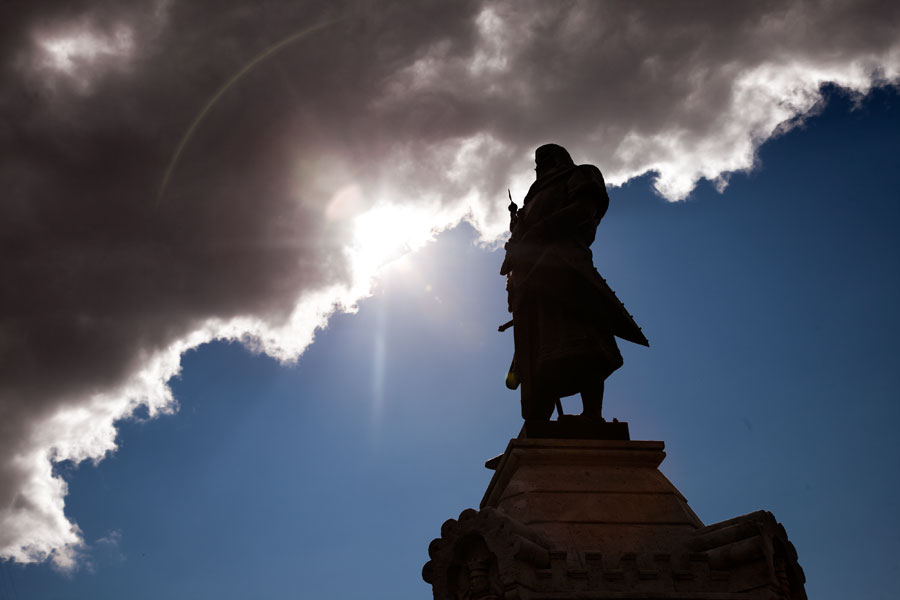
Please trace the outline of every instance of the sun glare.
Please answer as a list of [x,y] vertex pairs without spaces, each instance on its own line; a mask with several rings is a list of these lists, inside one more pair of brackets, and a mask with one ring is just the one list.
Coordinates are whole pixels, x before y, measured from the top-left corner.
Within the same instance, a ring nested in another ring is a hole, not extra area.
[[432,240],[438,231],[436,215],[434,211],[418,207],[387,204],[380,204],[355,218],[352,246],[348,250],[356,282],[370,281],[383,268],[398,261]]

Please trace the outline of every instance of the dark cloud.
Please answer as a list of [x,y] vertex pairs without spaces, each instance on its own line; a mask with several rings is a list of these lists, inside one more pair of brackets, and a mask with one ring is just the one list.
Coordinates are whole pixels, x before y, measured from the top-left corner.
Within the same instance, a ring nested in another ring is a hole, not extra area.
[[[177,371],[180,352],[215,337],[235,337],[283,359],[298,356],[335,305],[347,307],[366,292],[381,253],[398,251],[357,230],[357,216],[409,214],[393,234],[403,243],[420,244],[432,231],[468,217],[489,239],[501,231],[505,203],[493,201],[509,183],[521,195],[530,173],[529,154],[537,144],[553,139],[570,147],[575,158],[598,163],[613,183],[655,169],[660,192],[673,200],[685,196],[700,177],[715,179],[752,166],[757,145],[815,107],[821,84],[830,81],[864,93],[873,84],[896,81],[900,71],[899,6],[889,2],[634,3],[630,2],[211,3],[155,2],[6,3],[0,15],[0,190],[0,491],[0,555],[23,561],[52,557],[69,566],[80,532],[63,516],[64,482],[53,477],[51,460],[99,458],[116,446],[114,422],[144,403],[154,412],[172,405],[165,381]],[[309,27],[325,25],[253,63],[276,45]],[[162,193],[159,189],[180,143],[187,139]],[[203,108],[231,81],[206,112]]]

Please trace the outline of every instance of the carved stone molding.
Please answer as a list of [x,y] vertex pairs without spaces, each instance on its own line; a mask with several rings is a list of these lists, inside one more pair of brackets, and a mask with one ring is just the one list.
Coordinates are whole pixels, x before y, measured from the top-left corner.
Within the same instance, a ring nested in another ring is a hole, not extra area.
[[479,511],[468,509],[462,512],[457,520],[451,519],[445,522],[441,529],[441,537],[432,541],[428,549],[431,560],[423,567],[423,580],[432,584],[435,598],[443,600],[510,599],[519,597],[518,588],[523,585],[534,588],[534,570],[550,567],[549,541],[538,533],[522,525],[492,508]]

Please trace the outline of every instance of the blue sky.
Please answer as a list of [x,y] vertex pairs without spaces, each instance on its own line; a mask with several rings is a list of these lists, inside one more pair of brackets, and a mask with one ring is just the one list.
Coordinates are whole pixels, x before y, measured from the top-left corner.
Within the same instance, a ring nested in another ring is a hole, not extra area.
[[[427,598],[431,592],[419,575],[429,541],[439,535],[441,522],[478,503],[491,475],[482,462],[502,451],[520,427],[518,397],[502,386],[513,338],[495,331],[507,318],[500,252],[477,245],[477,233],[465,223],[388,269],[356,314],[337,314],[293,367],[233,343],[215,342],[184,354],[182,373],[170,384],[180,407],[176,414],[119,423],[116,452],[97,464],[64,462],[55,467],[68,484],[65,513],[83,533],[82,567],[66,574],[49,564],[2,563],[0,598],[58,599],[151,598],[360,598],[378,589],[395,598]],[[649,174],[611,191],[612,202],[593,247],[595,264],[633,313],[652,344],[648,349],[621,342],[626,365],[607,381],[605,415],[629,421],[632,439],[665,440],[668,457],[661,467],[707,525],[759,509],[772,510],[797,548],[811,599],[892,599],[900,569],[900,514],[897,510],[900,403],[900,313],[900,95],[895,88],[879,88],[861,100],[827,86],[823,112],[761,146],[755,170],[733,175],[723,194],[703,180],[685,201],[669,203],[654,192]],[[577,399],[569,399],[566,412],[577,412]]]

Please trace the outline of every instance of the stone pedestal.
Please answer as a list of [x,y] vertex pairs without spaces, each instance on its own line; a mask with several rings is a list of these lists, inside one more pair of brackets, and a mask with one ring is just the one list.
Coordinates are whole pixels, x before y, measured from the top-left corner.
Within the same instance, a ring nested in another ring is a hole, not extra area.
[[435,599],[598,599],[605,598],[805,600],[803,572],[783,527],[767,512],[761,511],[705,527],[676,488],[657,468],[665,456],[663,442],[589,439],[521,438],[511,440],[504,455],[487,463],[496,469],[478,511],[470,509],[443,524],[440,537],[429,545],[430,560],[423,569],[423,579],[432,584]]

